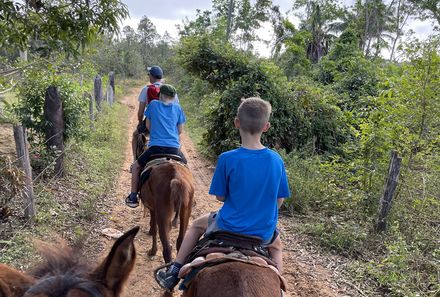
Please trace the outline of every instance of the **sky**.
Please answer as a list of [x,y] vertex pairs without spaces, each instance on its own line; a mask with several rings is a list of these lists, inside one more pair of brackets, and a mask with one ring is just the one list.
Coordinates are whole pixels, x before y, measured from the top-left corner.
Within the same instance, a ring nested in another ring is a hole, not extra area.
[[[147,16],[154,24],[159,34],[163,35],[166,31],[174,38],[178,39],[178,31],[175,25],[182,24],[183,19],[187,18],[191,20],[195,18],[197,9],[204,10],[212,10],[212,0],[162,0],[156,1],[126,0],[122,0],[128,7],[131,17],[123,21],[122,26],[128,25],[136,29],[140,20],[143,16]],[[423,39],[432,33],[432,24],[428,21],[423,22],[418,20],[410,20],[406,29],[413,29],[417,38]],[[280,11],[285,14],[289,12],[292,6],[293,0],[272,0],[273,4],[280,6]],[[271,35],[266,32],[272,32],[270,24],[266,23],[260,29],[256,31],[257,35],[266,40],[271,39]],[[256,51],[262,56],[269,56],[271,48],[265,43],[261,42],[255,45]],[[299,20],[290,13],[286,16],[296,25]],[[344,4],[348,6],[353,4],[356,0],[343,0]],[[383,55],[387,55],[386,50]],[[391,0],[385,0],[386,3]]]

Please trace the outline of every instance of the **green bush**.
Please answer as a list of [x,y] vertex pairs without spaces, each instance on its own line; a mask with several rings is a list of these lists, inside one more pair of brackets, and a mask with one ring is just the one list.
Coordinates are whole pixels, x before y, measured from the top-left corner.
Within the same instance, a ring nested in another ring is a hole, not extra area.
[[315,209],[320,206],[320,201],[324,196],[325,198],[327,190],[324,186],[324,177],[320,170],[320,159],[319,157],[303,159],[305,158],[295,151],[289,154],[281,153],[284,160],[292,197],[286,201],[287,208],[294,212],[301,213],[306,213],[311,209]]
[[[286,77],[278,66],[270,62],[252,58],[247,54],[235,50],[229,45],[215,43],[206,37],[186,38],[178,50],[179,56],[178,60],[185,70],[201,79],[205,80],[218,95],[218,100],[214,101],[206,116],[206,132],[204,136],[205,145],[210,148],[213,156],[236,147],[240,141],[238,132],[234,126],[233,121],[242,98],[258,96],[270,102],[272,106],[271,129],[263,135],[262,140],[265,145],[290,151],[307,147],[314,138],[317,152],[335,148],[343,138],[339,131],[338,119],[341,115],[337,108],[331,106],[326,102],[327,98],[317,99],[321,94],[311,96],[310,100],[305,99],[304,92],[295,93],[291,90],[292,86],[288,82]],[[315,111],[309,113],[305,112],[301,103],[312,105],[309,109]],[[316,116],[319,111],[323,113],[322,121],[316,121]],[[324,126],[329,128],[324,130],[318,126]]]
[[78,84],[74,83],[72,77],[55,73],[53,69],[43,70],[34,68],[30,68],[24,71],[23,81],[18,88],[19,103],[12,106],[19,120],[30,132],[29,139],[36,142],[44,142],[45,136],[45,132],[48,122],[44,119],[43,110],[46,90],[49,86],[53,86],[57,87],[59,93],[63,104],[64,122],[65,131],[63,136],[66,140],[71,137],[77,137],[81,136],[83,132],[82,125],[83,118],[87,114],[88,106],[88,101],[82,97],[81,90]]
[[340,94],[338,105],[341,109],[353,111],[354,110],[358,113],[367,112],[373,104],[367,99],[371,96],[376,96],[378,92],[378,84],[381,77],[379,69],[374,62],[365,58],[363,54],[358,47],[358,40],[354,31],[350,28],[343,32],[333,46],[332,51],[320,61],[318,70],[315,76],[317,80],[326,85],[331,85],[338,95]]
[[309,147],[311,154],[316,153],[320,154],[325,153],[341,153],[340,145],[344,143],[353,136],[350,127],[343,113],[336,104],[339,98],[336,93],[319,85],[312,81],[304,78],[296,78],[290,84],[290,88],[293,93],[293,100],[296,104],[301,112],[303,117],[308,124],[307,134],[305,138],[307,139],[312,147]]

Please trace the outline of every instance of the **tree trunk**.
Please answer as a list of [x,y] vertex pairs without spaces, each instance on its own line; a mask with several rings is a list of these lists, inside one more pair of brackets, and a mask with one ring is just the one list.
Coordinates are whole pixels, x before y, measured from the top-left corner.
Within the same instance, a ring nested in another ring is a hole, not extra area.
[[227,29],[226,36],[226,40],[228,43],[231,34],[232,26],[232,12],[233,8],[234,0],[229,0],[228,12]]

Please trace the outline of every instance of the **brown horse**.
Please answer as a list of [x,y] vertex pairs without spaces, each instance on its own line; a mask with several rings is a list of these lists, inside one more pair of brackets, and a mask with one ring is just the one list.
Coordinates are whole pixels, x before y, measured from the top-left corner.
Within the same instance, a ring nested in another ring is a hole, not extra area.
[[20,272],[3,264],[0,264],[0,297],[30,297],[34,296],[43,297],[57,297],[61,296],[72,297],[113,297],[120,296],[123,286],[134,265],[136,252],[133,244],[134,238],[140,227],[135,227],[119,238],[114,244],[109,254],[99,266],[93,269],[81,261],[80,257],[76,254],[64,243],[56,246],[40,243],[40,252],[47,261],[43,264],[38,266],[32,271],[28,273]]
[[136,148],[134,154],[136,160],[138,159],[141,154],[145,151],[145,146],[147,142],[147,137],[149,133],[148,132],[144,133],[139,133],[132,137],[136,137]]
[[193,177],[189,168],[179,162],[171,161],[167,161],[152,168],[149,178],[141,187],[140,196],[145,209],[149,208],[150,214],[150,229],[149,234],[152,235],[152,247],[148,254],[153,257],[157,252],[157,227],[159,232],[159,236],[163,247],[163,256],[166,263],[172,261],[172,252],[170,242],[170,234],[171,226],[176,226],[178,217],[180,217],[180,227],[176,245],[177,249],[179,249],[188,225],[191,212],[194,193]]
[[220,264],[205,268],[198,273],[190,284],[188,289],[184,291],[182,297],[272,297],[276,297],[281,296],[281,282],[279,276],[271,268],[258,266],[240,262],[227,262]]

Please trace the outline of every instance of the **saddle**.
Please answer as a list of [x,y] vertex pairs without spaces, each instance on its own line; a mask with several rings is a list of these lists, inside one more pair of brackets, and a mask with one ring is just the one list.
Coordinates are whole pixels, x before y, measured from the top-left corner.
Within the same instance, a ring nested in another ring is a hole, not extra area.
[[279,277],[281,281],[281,287],[284,291],[286,287],[286,282],[275,267],[277,266],[270,258],[267,248],[262,246],[262,241],[259,237],[244,235],[226,231],[216,231],[201,239],[188,257],[187,263],[180,271],[179,277],[184,278],[180,288],[184,290],[187,289],[194,278],[202,269],[231,261],[237,261],[259,266],[271,268]]
[[182,159],[179,155],[169,154],[153,154],[155,155],[151,155],[150,159],[145,166],[141,173],[140,177],[140,181],[139,185],[140,185],[144,184],[147,180],[149,176],[152,169],[157,166],[166,163],[175,163],[186,167],[187,165],[183,163]]
[[205,256],[209,253],[220,252],[227,254],[237,251],[247,256],[261,256],[271,264],[276,265],[270,258],[267,248],[263,247],[261,238],[255,236],[245,235],[222,230],[220,231],[213,232],[199,240],[192,252],[188,257],[187,262],[192,262],[196,257]]

